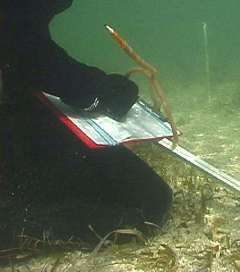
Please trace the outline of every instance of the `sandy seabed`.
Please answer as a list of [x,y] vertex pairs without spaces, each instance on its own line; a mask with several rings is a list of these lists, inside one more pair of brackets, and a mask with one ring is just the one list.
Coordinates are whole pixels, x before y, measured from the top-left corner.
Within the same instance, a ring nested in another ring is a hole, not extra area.
[[[174,157],[158,145],[151,143],[145,143],[131,146],[131,149],[144,160],[160,175],[169,183],[173,190],[174,196],[173,207],[167,224],[160,230],[155,226],[151,226],[155,231],[155,235],[138,244],[133,238],[133,243],[119,246],[105,243],[100,247],[91,252],[83,250],[74,250],[58,252],[48,254],[41,254],[29,259],[24,253],[17,256],[20,262],[13,264],[9,258],[10,266],[1,269],[1,271],[29,271],[33,272],[42,271],[101,271],[137,271],[142,272],[149,271],[214,271],[218,272],[225,271],[240,271],[240,193],[226,188],[216,180],[211,179],[178,158]],[[229,82],[216,87],[212,90],[210,102],[201,85],[196,84],[188,87],[185,91],[175,88],[175,93],[170,93],[169,97],[177,124],[184,134],[181,139],[179,144],[211,164],[239,180],[240,176],[240,166],[239,162],[240,156],[240,85],[234,82]]]

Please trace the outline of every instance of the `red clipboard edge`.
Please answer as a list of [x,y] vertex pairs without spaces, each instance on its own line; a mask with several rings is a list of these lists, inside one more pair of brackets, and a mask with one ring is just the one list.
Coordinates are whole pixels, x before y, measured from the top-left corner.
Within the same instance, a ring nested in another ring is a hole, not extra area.
[[44,104],[51,109],[51,110],[62,123],[66,126],[86,145],[91,149],[109,147],[106,145],[99,145],[94,142],[82,131],[65,115],[58,109],[57,109],[53,103],[52,104],[48,98],[41,92],[33,92],[33,95],[38,99]]

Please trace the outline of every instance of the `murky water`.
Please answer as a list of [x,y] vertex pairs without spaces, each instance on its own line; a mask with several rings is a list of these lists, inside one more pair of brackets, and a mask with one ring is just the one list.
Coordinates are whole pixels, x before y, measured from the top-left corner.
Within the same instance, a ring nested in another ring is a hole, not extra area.
[[[240,84],[239,77],[240,67],[239,63],[240,53],[238,30],[240,26],[239,2],[235,0],[227,1],[153,1],[142,1],[134,0],[123,3],[119,1],[95,1],[75,1],[70,9],[56,17],[51,24],[51,29],[54,39],[66,49],[68,53],[78,60],[101,68],[110,73],[113,72],[124,73],[131,67],[135,65],[110,37],[103,26],[108,24],[115,28],[142,57],[158,69],[160,81],[164,87],[177,120],[180,118],[179,126],[185,133],[181,144],[196,154],[209,159],[209,161],[221,169],[234,174],[235,178],[240,178],[240,173],[237,161],[239,160],[239,142],[240,132],[238,128],[240,111]],[[211,103],[208,99],[206,69],[206,60],[204,50],[203,22],[206,22],[209,64],[210,89]],[[137,77],[136,80],[141,88],[141,92],[144,98],[147,91],[146,81],[141,77]],[[225,149],[210,156],[211,150],[224,145]],[[238,170],[233,171],[225,165],[230,165]],[[212,137],[217,139],[213,142],[209,141]]]
[[[109,73],[124,73],[130,68],[136,65],[111,38],[103,25],[108,24],[115,28],[144,59],[157,68],[159,81],[163,86],[178,126],[184,133],[180,140],[180,145],[240,181],[240,77],[240,45],[239,33],[240,25],[240,3],[236,0],[225,0],[205,1],[189,0],[185,1],[173,0],[164,1],[154,0],[145,1],[135,0],[128,1],[90,0],[80,1],[75,0],[72,6],[62,14],[57,15],[50,25],[53,39],[63,47],[68,53],[79,61],[101,68]],[[16,250],[9,253],[23,262],[5,269],[8,271],[27,271],[106,271],[239,271],[240,264],[239,235],[240,220],[238,215],[240,204],[239,194],[231,192],[197,171],[152,144],[138,144],[131,149],[151,166],[155,172],[164,178],[173,190],[174,199],[172,212],[167,226],[153,238],[145,240],[144,244],[136,243],[121,247],[114,245],[104,244],[91,254],[80,244],[71,244],[71,239],[65,243],[51,239],[50,233],[44,233],[43,240],[37,240],[33,237],[22,237],[23,246],[28,245],[31,251]],[[78,215],[78,192],[74,182],[67,187],[58,188],[59,180],[54,180],[54,174],[43,158],[41,167],[43,183],[34,179],[35,172],[25,172],[35,189],[32,199],[38,199],[43,184],[45,188],[43,198],[48,194],[46,187],[59,192],[59,197],[50,204],[40,202],[28,207],[36,217],[45,218],[47,210],[53,221],[57,210],[64,205],[60,227],[66,223],[65,229],[68,233],[67,224]],[[56,141],[56,152],[48,151],[53,158],[58,157],[53,166],[62,171],[58,164],[63,152],[75,167],[70,176],[74,176],[79,166],[74,164],[74,158],[81,155],[74,152],[77,142],[72,142],[72,149],[65,150],[64,144]],[[148,81],[141,75],[132,77],[139,84],[141,96],[148,101]],[[210,98],[207,88],[206,61],[203,22],[206,22],[209,64]],[[39,249],[52,252],[46,258],[35,248],[34,243],[44,245]],[[58,131],[63,131],[62,143],[68,142],[70,137],[63,127]],[[87,217],[92,212],[89,203],[84,201],[86,214],[81,215]],[[28,158],[26,153],[26,159],[18,158],[18,162],[25,166]],[[0,263],[6,257],[8,252],[0,252]],[[87,175],[90,182],[88,193],[92,193],[91,176]],[[40,256],[42,257],[26,261],[28,256]],[[70,225],[71,232],[78,231],[74,225]],[[52,184],[48,183],[49,175],[52,175]],[[27,186],[23,192],[33,192]],[[49,129],[55,130],[51,123]],[[63,222],[62,217],[69,219]],[[63,201],[67,193],[69,197]],[[106,249],[101,253],[100,248]],[[30,133],[27,138],[32,139]],[[94,162],[94,156],[90,154]]]

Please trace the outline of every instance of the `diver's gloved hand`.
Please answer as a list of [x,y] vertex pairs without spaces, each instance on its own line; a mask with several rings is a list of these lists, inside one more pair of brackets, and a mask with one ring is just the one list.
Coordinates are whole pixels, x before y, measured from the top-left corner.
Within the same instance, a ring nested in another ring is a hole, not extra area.
[[81,108],[85,113],[89,114],[89,116],[94,116],[98,114],[107,114],[113,118],[118,120],[122,119],[137,100],[138,98],[138,86],[134,82],[130,80],[126,77],[118,74],[113,74],[107,75],[102,71],[98,69],[94,68],[90,68],[90,73],[87,73],[85,80],[81,81],[78,86],[70,86],[68,94],[67,91],[64,96],[61,96],[61,100],[69,105]]
[[91,110],[95,111],[99,111],[104,113],[118,120],[123,118],[138,99],[138,86],[134,82],[130,80],[126,77],[118,74],[111,74],[106,77],[106,80],[103,84],[100,89],[101,90],[98,99],[98,105]]

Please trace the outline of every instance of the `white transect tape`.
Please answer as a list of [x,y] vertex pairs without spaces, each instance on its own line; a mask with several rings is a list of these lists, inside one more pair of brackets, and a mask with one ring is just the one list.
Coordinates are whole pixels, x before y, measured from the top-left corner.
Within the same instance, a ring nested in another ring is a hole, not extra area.
[[159,144],[170,151],[198,168],[213,177],[220,181],[226,186],[239,192],[240,192],[240,181],[239,181],[224,173],[218,169],[211,165],[206,162],[200,158],[199,158],[185,149],[179,146],[173,147],[171,141],[167,139],[163,139],[157,142]]

